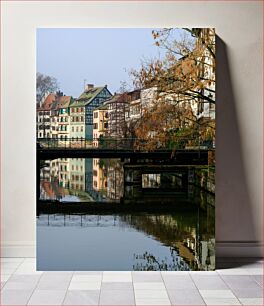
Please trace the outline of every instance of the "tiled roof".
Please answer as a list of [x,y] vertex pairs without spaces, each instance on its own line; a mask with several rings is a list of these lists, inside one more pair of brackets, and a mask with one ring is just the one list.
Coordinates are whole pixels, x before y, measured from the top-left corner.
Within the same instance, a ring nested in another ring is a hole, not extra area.
[[98,107],[94,108],[94,112],[96,110],[107,110],[108,109],[108,105],[104,104],[103,104]]
[[105,102],[106,105],[113,103],[128,103],[127,94],[128,93],[125,93],[121,94],[115,94],[114,96],[107,100]]
[[44,101],[41,107],[42,110],[50,110],[51,108],[51,106],[53,102],[54,100],[55,102],[56,96],[54,93],[52,93],[48,95]]
[[84,106],[90,103],[104,88],[105,87],[94,87],[90,89],[83,92],[71,105],[71,106],[76,107],[80,106]]
[[70,96],[59,96],[57,100],[58,101],[57,103],[57,107],[60,108],[65,108],[69,107],[72,101],[72,97]]

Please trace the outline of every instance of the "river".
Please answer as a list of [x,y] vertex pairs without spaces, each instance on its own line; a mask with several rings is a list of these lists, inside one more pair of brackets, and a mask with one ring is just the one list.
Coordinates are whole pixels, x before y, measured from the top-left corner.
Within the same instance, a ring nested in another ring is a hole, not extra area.
[[[81,205],[77,212],[70,209],[59,211],[39,211],[37,218],[37,270],[142,270],[215,270],[215,218],[214,195],[203,190],[192,184],[193,167],[180,167],[168,164],[143,161],[132,162],[128,160],[110,159],[68,159],[63,158],[43,162],[40,171],[40,198],[37,205],[45,203],[51,206],[58,202],[61,207],[69,205]],[[101,205],[113,207],[113,212],[95,209]],[[93,210],[87,214],[86,208],[93,204]],[[135,211],[125,207],[137,207]],[[160,210],[154,210],[158,206]]]

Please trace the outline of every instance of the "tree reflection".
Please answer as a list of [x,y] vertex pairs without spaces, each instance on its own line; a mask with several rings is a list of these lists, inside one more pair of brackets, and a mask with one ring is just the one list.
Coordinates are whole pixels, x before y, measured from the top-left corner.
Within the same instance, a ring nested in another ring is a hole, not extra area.
[[134,260],[137,261],[133,266],[133,270],[138,271],[183,271],[190,270],[190,266],[179,256],[179,252],[176,248],[170,247],[170,258],[164,257],[163,259],[158,257],[156,257],[152,254],[146,251],[143,255],[138,254],[134,254]]

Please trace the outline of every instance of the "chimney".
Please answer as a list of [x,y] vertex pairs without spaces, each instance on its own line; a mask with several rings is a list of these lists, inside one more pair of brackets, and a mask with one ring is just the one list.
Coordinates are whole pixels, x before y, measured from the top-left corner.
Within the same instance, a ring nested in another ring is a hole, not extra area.
[[94,84],[86,84],[85,89],[85,91],[89,91],[89,90],[94,88]]

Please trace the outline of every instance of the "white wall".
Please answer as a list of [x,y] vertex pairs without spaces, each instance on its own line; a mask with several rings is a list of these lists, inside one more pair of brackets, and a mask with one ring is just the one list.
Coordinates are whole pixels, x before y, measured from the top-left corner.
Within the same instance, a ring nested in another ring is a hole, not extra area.
[[2,59],[1,124],[2,130],[1,149],[2,213],[1,217],[2,243],[2,256],[21,256],[34,255],[35,249],[35,126],[35,95],[36,27],[43,27],[215,27],[219,37],[217,49],[217,196],[216,228],[217,248],[217,255],[260,255],[262,236],[262,155],[263,142],[262,135],[262,56],[263,52],[262,29],[262,2],[252,1],[226,1],[142,2],[64,2],[36,1],[20,2],[6,1],[1,3],[2,9]]

